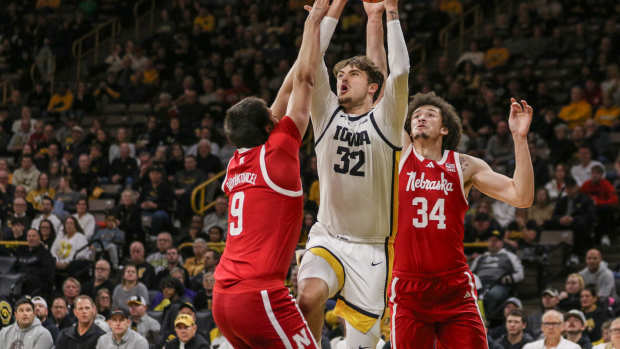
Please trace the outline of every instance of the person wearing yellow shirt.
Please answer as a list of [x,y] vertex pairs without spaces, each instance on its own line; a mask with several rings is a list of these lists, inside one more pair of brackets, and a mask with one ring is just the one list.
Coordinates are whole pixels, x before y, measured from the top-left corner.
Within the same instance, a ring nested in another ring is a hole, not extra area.
[[198,15],[194,20],[194,26],[199,26],[202,32],[211,32],[214,30],[215,26],[215,18],[212,14],[207,12],[207,10],[203,7],[201,7]]
[[47,173],[40,173],[38,179],[36,188],[30,191],[25,200],[31,204],[36,211],[41,211],[42,207],[42,199],[45,197],[54,198],[56,193],[54,188],[49,187],[49,179]]
[[571,102],[560,110],[558,117],[566,122],[571,129],[577,126],[583,126],[586,120],[592,117],[592,107],[585,99],[582,87],[575,86],[571,90]]
[[602,126],[613,127],[620,123],[620,106],[614,105],[613,100],[608,94],[603,94],[602,106],[598,109],[594,117],[595,121]]
[[493,47],[486,51],[484,58],[484,63],[488,70],[505,65],[508,61],[510,57],[510,53],[508,49],[504,46],[502,41],[500,37],[495,37],[493,41]]
[[53,94],[48,105],[47,110],[50,112],[54,112],[58,113],[63,112],[68,110],[72,107],[74,96],[70,89],[66,85],[62,85],[57,92]]
[[197,238],[193,244],[193,248],[194,256],[187,259],[183,266],[187,270],[190,277],[198,275],[205,267],[205,258],[207,250],[207,245],[205,240],[201,238]]
[[440,11],[444,12],[453,17],[461,15],[463,11],[463,6],[460,0],[442,0],[440,4]]

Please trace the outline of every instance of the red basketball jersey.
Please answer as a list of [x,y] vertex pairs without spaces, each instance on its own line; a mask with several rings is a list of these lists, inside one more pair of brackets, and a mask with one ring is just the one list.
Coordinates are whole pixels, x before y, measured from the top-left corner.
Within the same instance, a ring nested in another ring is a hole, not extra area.
[[394,275],[403,278],[412,274],[437,275],[468,268],[463,249],[464,219],[468,206],[464,192],[462,173],[460,166],[458,152],[445,150],[441,161],[425,159],[415,151],[412,144],[402,156],[399,166],[399,195],[398,232],[394,241]]
[[222,186],[224,192],[229,196],[228,214],[228,233],[225,250],[215,271],[216,287],[220,292],[242,292],[265,289],[275,286],[282,286],[287,274],[301,230],[303,202],[300,174],[299,149],[301,142],[301,137],[295,123],[288,117],[284,117],[274,128],[265,144],[249,149],[237,150],[228,165],[227,174]]

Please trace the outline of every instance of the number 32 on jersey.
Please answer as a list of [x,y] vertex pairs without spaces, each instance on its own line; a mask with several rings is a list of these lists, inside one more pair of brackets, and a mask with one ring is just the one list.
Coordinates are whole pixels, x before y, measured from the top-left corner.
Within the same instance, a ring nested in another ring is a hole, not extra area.
[[445,225],[446,217],[444,211],[444,207],[445,199],[441,198],[436,201],[432,207],[429,214],[428,210],[429,204],[428,200],[424,197],[415,197],[412,201],[412,206],[417,209],[412,222],[413,226],[417,228],[426,228],[430,224],[436,224],[436,229],[446,229],[446,223]]

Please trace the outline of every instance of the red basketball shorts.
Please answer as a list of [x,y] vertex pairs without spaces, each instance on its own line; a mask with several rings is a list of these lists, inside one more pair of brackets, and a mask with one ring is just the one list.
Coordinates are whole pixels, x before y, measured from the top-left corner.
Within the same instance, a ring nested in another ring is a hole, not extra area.
[[408,275],[401,278],[394,275],[389,292],[391,312],[391,341],[393,349],[487,349],[488,347],[485,328],[477,304],[477,295],[473,275],[467,270],[441,276],[421,277]]
[[282,287],[273,289],[247,292],[235,294],[218,292],[214,290],[213,299],[213,313],[214,319],[220,331],[236,349],[253,348],[280,348],[291,349],[306,348],[319,349],[295,300],[290,294],[288,288]]

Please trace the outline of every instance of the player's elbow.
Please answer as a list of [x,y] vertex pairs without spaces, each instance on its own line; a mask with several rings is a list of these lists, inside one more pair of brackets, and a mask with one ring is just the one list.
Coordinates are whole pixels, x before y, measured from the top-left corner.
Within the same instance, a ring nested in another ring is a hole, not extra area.
[[514,206],[518,208],[528,208],[532,206],[534,200],[534,196],[533,193],[531,194],[528,193],[528,195],[524,195],[520,197],[518,201],[516,202]]
[[300,67],[295,76],[295,85],[300,86],[300,85],[304,85],[309,88],[315,87],[314,86],[315,81],[314,78],[314,73],[312,69],[304,69]]

